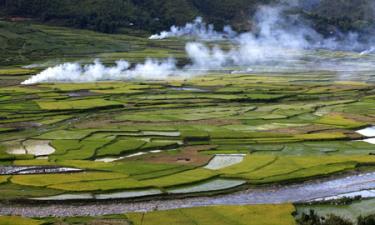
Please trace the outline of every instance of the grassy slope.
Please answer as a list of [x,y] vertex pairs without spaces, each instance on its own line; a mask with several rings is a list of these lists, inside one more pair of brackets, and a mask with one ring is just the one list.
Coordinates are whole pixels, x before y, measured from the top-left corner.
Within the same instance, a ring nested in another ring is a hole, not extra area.
[[[143,60],[146,55],[153,54],[157,57],[166,57],[170,53],[158,45],[152,45],[145,39],[137,37],[125,35],[111,35],[85,30],[67,28],[50,26],[26,22],[8,22],[0,20],[0,49],[2,53],[0,57],[0,66],[20,65],[25,65],[34,63],[39,60],[50,59],[52,60],[56,59],[60,61],[68,60],[81,59],[85,57],[92,58],[98,57],[107,59],[112,62],[116,59],[124,58],[133,61]],[[29,71],[19,71],[10,71],[6,74],[16,73],[15,74],[29,73]],[[174,44],[170,43],[166,45],[173,48]],[[5,71],[0,72],[0,74],[5,74]],[[133,51],[135,55],[128,53]]]

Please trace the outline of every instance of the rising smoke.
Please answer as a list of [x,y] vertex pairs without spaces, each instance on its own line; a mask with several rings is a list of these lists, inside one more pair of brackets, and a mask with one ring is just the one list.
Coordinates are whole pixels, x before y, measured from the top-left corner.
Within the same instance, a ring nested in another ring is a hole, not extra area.
[[168,31],[164,31],[159,34],[153,35],[149,39],[160,39],[185,36],[205,40],[226,40],[233,46],[228,50],[224,50],[217,46],[209,47],[205,44],[198,42],[188,42],[185,47],[186,53],[191,63],[182,68],[178,68],[176,60],[172,58],[164,60],[147,59],[144,63],[138,64],[133,67],[126,61],[118,61],[115,66],[107,67],[98,61],[90,65],[82,66],[76,63],[67,63],[49,68],[23,82],[22,84],[31,84],[45,82],[90,82],[106,80],[122,80],[137,79],[156,80],[167,79],[171,77],[187,77],[204,73],[210,70],[217,70],[228,66],[245,67],[247,71],[251,71],[252,66],[261,64],[274,65],[281,64],[304,57],[305,51],[310,49],[353,50],[363,49],[362,55],[372,53],[374,48],[360,42],[358,34],[352,33],[338,37],[326,38],[313,29],[299,14],[289,13],[290,9],[298,5],[299,1],[295,0],[275,5],[259,7],[253,19],[255,26],[253,32],[237,34],[229,27],[224,28],[223,32],[215,31],[212,25],[208,25],[198,18],[192,23],[188,23],[183,27],[174,26]]
[[152,59],[148,59],[142,64],[137,64],[134,68],[130,69],[130,63],[126,61],[122,60],[117,61],[115,66],[107,67],[98,60],[95,60],[93,64],[83,66],[78,63],[66,63],[49,68],[21,83],[25,85],[38,83],[55,82],[90,82],[110,80],[125,80],[136,79],[155,80],[166,79],[174,74],[177,69],[175,60],[171,58],[163,61],[160,61]]
[[214,30],[214,25],[210,24],[206,24],[201,17],[197,17],[192,23],[187,23],[184,27],[172,26],[169,31],[163,31],[158,34],[154,34],[148,38],[154,40],[160,39],[164,39],[174,37],[183,37],[187,36],[205,40],[222,40],[235,37],[238,34],[229,26],[224,26],[222,33]]

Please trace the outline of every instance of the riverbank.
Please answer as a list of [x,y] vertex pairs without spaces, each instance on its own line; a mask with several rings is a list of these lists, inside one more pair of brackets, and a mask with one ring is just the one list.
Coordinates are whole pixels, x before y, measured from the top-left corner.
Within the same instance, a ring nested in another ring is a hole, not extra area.
[[195,197],[179,199],[141,201],[137,202],[116,200],[115,201],[78,202],[66,204],[62,202],[46,204],[29,204],[25,203],[21,204],[13,204],[0,203],[0,215],[19,215],[27,217],[68,216],[94,216],[125,213],[132,212],[145,212],[159,210],[163,210],[218,205],[235,205],[258,204],[269,204],[298,203],[309,202],[317,199],[364,190],[368,190],[375,189],[375,172],[359,172],[354,174],[349,174],[296,184],[254,188],[234,193],[208,197]]

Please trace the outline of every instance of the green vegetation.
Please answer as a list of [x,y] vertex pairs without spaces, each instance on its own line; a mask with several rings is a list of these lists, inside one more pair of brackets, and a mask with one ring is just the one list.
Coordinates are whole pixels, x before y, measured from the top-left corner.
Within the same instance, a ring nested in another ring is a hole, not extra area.
[[90,172],[85,173],[62,174],[52,174],[30,175],[25,176],[23,175],[16,175],[12,177],[12,183],[23,185],[36,186],[48,186],[63,183],[69,183],[77,181],[86,181],[104,179],[126,178],[129,175],[117,173],[110,173]]
[[[57,166],[78,168],[83,171],[72,173],[5,175],[0,176],[0,201],[28,200],[32,198],[71,194],[98,195],[108,195],[121,191],[133,192],[151,190],[161,198],[177,194],[200,195],[229,191],[238,185],[251,186],[296,182],[361,169],[372,171],[375,167],[374,146],[363,141],[364,137],[354,131],[375,124],[375,109],[374,84],[370,82],[336,82],[337,75],[327,72],[311,72],[299,75],[286,73],[232,74],[228,72],[212,73],[187,79],[174,79],[163,81],[144,81],[136,80],[87,83],[47,83],[24,86],[19,83],[40,70],[56,63],[53,58],[67,57],[63,61],[75,59],[87,62],[96,57],[101,57],[105,64],[112,64],[114,60],[129,56],[131,62],[143,61],[146,56],[165,58],[172,54],[179,58],[185,58],[183,51],[184,41],[175,39],[156,42],[122,34],[114,35],[29,23],[0,22],[0,42],[7,43],[4,52],[0,57],[2,65],[8,65],[0,70],[0,164],[11,166]],[[87,223],[105,224],[106,220],[137,224],[253,224],[295,224],[292,215],[295,207],[288,205],[223,206],[137,213],[104,217],[60,218],[25,219],[26,223],[64,224]],[[243,161],[221,169],[213,170],[204,168],[216,154],[238,154],[245,154]],[[29,141],[36,143],[49,143],[54,152],[38,157],[26,152]],[[20,64],[37,63],[36,69],[23,69]],[[0,217],[5,223],[24,219],[16,217]],[[202,1],[200,7],[212,6],[214,11],[220,11],[220,6],[214,7],[207,1]],[[328,54],[332,52],[321,51],[310,54]],[[15,48],[20,43],[24,46],[22,50]],[[208,190],[210,183],[215,187]],[[227,2],[228,11],[232,10]]]
[[[302,156],[276,156],[251,155],[246,157],[244,161],[240,163],[221,170],[215,171],[202,168],[183,171],[179,170],[172,170],[171,174],[166,173],[158,174],[165,170],[171,170],[171,166],[162,168],[161,165],[144,165],[140,165],[135,162],[131,163],[91,163],[87,168],[98,170],[111,171],[106,173],[94,172],[68,174],[34,175],[13,175],[10,181],[15,184],[31,186],[38,186],[67,191],[102,191],[128,189],[146,188],[150,187],[163,188],[175,186],[187,185],[211,179],[218,176],[244,179],[253,184],[259,184],[290,181],[297,180],[302,180],[313,177],[327,175],[356,168],[358,165],[375,164],[375,159],[370,156]],[[57,164],[85,168],[84,165],[63,161]],[[148,174],[147,177],[138,176],[142,174]]]
[[225,206],[203,207],[163,211],[144,213],[130,213],[125,215],[136,225],[145,224],[143,225],[162,224],[182,224],[191,225],[195,224],[202,225],[208,225],[212,224],[223,225],[239,224],[254,225],[291,225],[295,224],[293,217],[291,215],[294,211],[294,206],[286,204],[288,205],[269,205],[247,206]]
[[374,224],[375,220],[375,215],[363,216],[361,215],[354,219],[353,220],[347,219],[347,215],[342,216],[338,216],[335,214],[330,214],[322,216],[318,214],[313,210],[312,209],[307,213],[303,212],[299,217],[296,222],[300,225],[355,225],[353,224],[360,225],[369,225]]
[[[1,176],[0,189],[9,192],[7,199],[38,197],[43,189],[50,193],[103,192],[152,188],[159,190],[164,194],[172,189],[181,189],[212,182],[216,179],[233,179],[253,185],[286,182],[295,182],[347,171],[366,166],[371,169],[375,164],[373,144],[359,141],[362,137],[354,130],[375,123],[371,109],[375,106],[371,96],[372,84],[324,81],[317,84],[311,80],[321,80],[320,74],[310,75],[308,81],[300,80],[296,83],[293,75],[267,75],[267,79],[260,75],[210,74],[186,80],[176,80],[152,82],[129,81],[125,82],[107,82],[72,84],[68,83],[25,86],[16,85],[0,88],[0,93],[10,99],[2,101],[0,112],[6,125],[2,130],[0,156],[2,164],[25,165],[48,165],[79,168],[86,171],[69,174],[48,174]],[[22,143],[29,139],[48,140],[55,151],[44,160],[36,160],[34,156],[25,154],[15,155],[11,153],[22,151]],[[202,169],[215,154],[223,154],[242,153],[247,154],[242,162],[219,170]],[[21,195],[9,190],[11,185],[28,190]],[[206,90],[202,92],[175,89],[179,87],[192,87]],[[316,94],[327,95],[325,99],[316,98]],[[86,93],[77,96],[69,93]],[[36,128],[29,125],[37,123]],[[16,81],[18,76],[12,76]]]
[[303,225],[308,225],[312,224],[315,225],[354,225],[350,221],[337,216],[332,214],[327,216],[328,217],[322,217],[322,218],[315,214],[314,213],[313,211],[309,211],[311,212],[307,215],[308,214],[303,214],[299,220],[298,219],[298,224]]
[[[234,224],[249,225],[308,225],[372,225],[374,220],[374,215],[358,216],[352,221],[347,219],[346,216],[341,216],[333,213],[322,215],[313,210],[306,212],[298,213],[296,220],[293,216],[295,212],[295,207],[291,204],[280,204],[278,205],[252,205],[230,206],[216,206],[189,208],[144,212],[119,214],[117,215],[93,216],[65,217],[50,217],[34,219],[16,216],[0,216],[0,224],[9,225],[13,224],[28,225],[36,225],[49,224],[53,225],[64,224],[68,225],[79,224],[85,225],[100,224],[143,225],[156,224],[191,225],[209,225],[213,224],[222,225],[230,225]],[[334,212],[340,212],[340,208],[338,210]]]
[[15,225],[13,224],[22,225],[41,225],[45,223],[43,221],[31,219],[14,216],[0,216],[0,224],[3,225]]
[[36,72],[34,71],[36,70],[28,69],[19,68],[15,68],[13,69],[0,69],[0,76],[4,76],[21,75],[30,75]]
[[8,176],[0,176],[0,185],[2,183],[6,183],[10,177]]
[[318,157],[304,156],[281,156],[277,157],[269,156],[255,156],[249,155],[245,160],[238,164],[224,169],[221,171],[227,176],[247,179],[252,183],[266,183],[280,181],[304,179],[321,175],[324,175],[347,170],[352,169],[361,164],[368,164],[375,163],[375,159],[373,157],[363,156],[322,156]]
[[[145,57],[152,55],[157,58],[165,58],[174,55],[178,58],[184,57],[183,48],[183,44],[172,40],[161,43],[154,43],[146,39],[123,34],[119,35],[109,35],[91,31],[76,29],[57,27],[34,23],[22,22],[12,22],[0,20],[0,49],[2,53],[0,57],[0,66],[30,65],[36,69],[28,69],[9,67],[1,68],[0,75],[3,81],[2,85],[10,83],[12,79],[16,79],[20,81],[24,80],[25,76],[39,72],[41,68],[68,61],[78,61],[87,63],[91,63],[95,58],[100,58],[104,63],[113,64],[114,61],[121,59],[126,59],[132,62],[136,62],[143,61]],[[129,93],[136,91],[124,89],[121,91]],[[74,85],[73,86],[78,87],[81,85]]]
[[353,222],[357,221],[357,218],[361,216],[364,217],[370,216],[373,212],[373,209],[375,205],[375,199],[363,199],[365,200],[355,201],[349,204],[340,205],[328,204],[306,205],[301,205],[297,207],[298,216],[303,214],[301,213],[309,214],[310,210],[313,210],[317,215],[322,216],[326,216],[332,214],[336,215],[349,220]]
[[[88,0],[83,1],[71,0],[62,2],[53,0],[41,3],[37,1],[28,1],[20,0],[14,1],[2,0],[0,3],[1,13],[10,16],[32,17],[44,22],[56,22],[68,26],[90,29],[108,33],[121,32],[129,32],[129,30],[140,29],[154,32],[159,30],[168,28],[172,25],[177,24],[181,25],[192,20],[198,15],[203,15],[220,27],[227,24],[231,21],[241,29],[247,28],[242,24],[238,24],[240,19],[245,19],[245,15],[240,17],[235,15],[247,12],[254,8],[259,4],[267,1],[249,2],[242,0],[229,1],[225,0],[213,5],[210,1],[182,0],[174,1],[168,0],[158,1],[154,0],[145,2],[141,1],[125,0],[112,0],[110,4],[106,1],[97,1],[95,5],[91,4]],[[76,9],[85,9],[79,11]],[[158,16],[158,20],[154,19]]]
[[366,124],[365,123],[357,122],[353,120],[344,118],[342,115],[336,114],[337,115],[332,114],[328,114],[317,121],[317,123],[323,124],[332,125],[340,127],[355,128],[366,126]]
[[[246,23],[249,12],[254,13],[257,6],[279,1],[255,0],[251,1],[241,0],[223,0],[214,3],[209,0],[152,0],[146,1],[124,0],[113,0],[109,2],[104,0],[96,1],[94,5],[88,0],[69,0],[63,1],[53,0],[49,0],[45,2],[40,2],[36,0],[2,0],[0,3],[1,13],[8,16],[19,17],[34,18],[44,22],[55,23],[73,27],[91,29],[103,32],[111,33],[116,32],[129,32],[129,30],[139,29],[153,31],[153,32],[168,28],[172,25],[176,24],[181,25],[192,20],[195,16],[199,15],[203,16],[218,27],[222,27],[223,25],[230,24],[238,30],[250,29],[250,25]],[[328,0],[302,4],[301,10],[304,17],[309,18],[317,29],[324,34],[329,34],[330,26],[336,26],[341,30],[345,32],[350,31],[369,31],[373,25],[374,14],[370,0],[361,0],[356,2],[350,1],[339,1],[334,4]]]
[[92,99],[88,100],[82,100],[66,101],[62,100],[58,102],[52,101],[37,101],[37,103],[41,109],[48,110],[82,110],[96,108],[102,108],[108,107],[110,108],[115,107],[119,107],[123,106],[119,103],[102,99]]
[[115,142],[105,146],[106,147],[100,148],[100,149],[97,155],[97,156],[112,155],[120,155],[130,151],[134,151],[133,152],[140,148],[140,147],[146,143],[145,141],[134,139],[129,139],[127,140],[119,140]]
[[119,215],[112,215],[92,217],[64,217],[58,218],[54,217],[35,219],[30,219],[19,217],[0,216],[0,224],[3,225],[34,225],[49,224],[53,225],[64,224],[68,225],[79,224],[87,225],[96,224],[106,224],[113,225],[117,224],[126,225],[132,224],[137,225],[162,224],[185,225],[230,225],[234,224],[253,225],[294,225],[296,224],[292,215],[295,209],[293,205],[288,204],[282,205],[262,205],[250,206],[246,205],[242,206],[220,206],[204,207],[180,209],[175,210],[159,211],[143,213],[130,213]]

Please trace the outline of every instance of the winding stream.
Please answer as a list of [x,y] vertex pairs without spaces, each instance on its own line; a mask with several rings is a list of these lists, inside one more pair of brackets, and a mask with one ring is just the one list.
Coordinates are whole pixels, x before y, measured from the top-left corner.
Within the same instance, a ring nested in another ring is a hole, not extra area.
[[0,215],[19,215],[31,217],[60,216],[90,215],[90,216],[110,214],[119,214],[127,212],[160,210],[181,208],[214,205],[230,205],[253,204],[273,204],[290,202],[297,203],[313,201],[313,200],[350,193],[358,192],[362,190],[370,190],[375,189],[375,172],[362,172],[354,174],[348,174],[344,176],[334,177],[296,184],[261,187],[253,188],[229,194],[207,197],[194,197],[179,199],[153,200],[133,202],[124,200],[112,201],[80,202],[66,204],[61,202],[57,203],[41,204],[10,204],[0,203]]
[[11,175],[32,174],[44,174],[63,173],[67,173],[80,172],[84,171],[82,169],[65,167],[53,166],[0,166],[0,175]]

